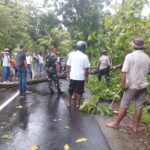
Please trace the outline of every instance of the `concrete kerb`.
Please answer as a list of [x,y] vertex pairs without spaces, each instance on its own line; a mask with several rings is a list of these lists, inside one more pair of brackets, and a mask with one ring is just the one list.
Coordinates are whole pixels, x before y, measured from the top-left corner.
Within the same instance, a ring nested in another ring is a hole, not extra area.
[[108,122],[112,121],[112,117],[104,116],[100,116],[96,115],[95,118],[97,122],[105,137],[107,142],[108,142],[109,147],[110,145],[111,150],[134,150],[134,145],[135,147],[134,142],[133,144],[129,136],[126,134],[117,129],[114,129],[106,127],[105,123]]
[[[132,139],[131,141],[131,137],[129,137],[129,135],[124,133],[124,132],[121,131],[121,129],[114,129],[106,127],[105,123],[107,123],[113,121],[114,117],[110,116],[105,116],[95,115],[95,118],[99,127],[103,134],[111,150],[135,150],[135,141],[134,143]],[[85,88],[84,100],[85,100],[89,99],[90,95],[91,97],[92,95],[89,89],[87,88]]]

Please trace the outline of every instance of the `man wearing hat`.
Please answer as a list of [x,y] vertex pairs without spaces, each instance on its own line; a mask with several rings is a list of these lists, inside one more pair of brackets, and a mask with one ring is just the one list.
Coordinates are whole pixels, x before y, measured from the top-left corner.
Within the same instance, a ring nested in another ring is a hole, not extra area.
[[101,81],[101,78],[104,74],[105,76],[106,80],[106,84],[108,88],[109,86],[110,80],[109,69],[110,71],[110,66],[111,66],[109,57],[107,55],[107,50],[103,50],[102,52],[102,56],[100,57],[97,65],[98,73],[98,80]]
[[3,57],[2,59],[3,73],[3,79],[4,83],[5,83],[9,82],[10,70],[10,62],[9,49],[7,48],[5,48],[3,53],[2,51],[1,53]]
[[142,114],[142,110],[143,104],[145,101],[145,95],[146,89],[148,85],[148,75],[150,67],[150,57],[143,51],[144,47],[144,42],[143,38],[138,37],[133,41],[133,45],[134,51],[126,56],[124,61],[121,76],[121,87],[124,91],[124,92],[121,103],[119,112],[117,117],[115,121],[114,122],[106,123],[107,126],[113,128],[119,128],[119,125],[122,119],[126,116],[129,105],[132,100],[135,101],[136,109],[135,113],[135,117],[134,121],[130,126],[134,133],[138,131],[138,124],[140,120]]

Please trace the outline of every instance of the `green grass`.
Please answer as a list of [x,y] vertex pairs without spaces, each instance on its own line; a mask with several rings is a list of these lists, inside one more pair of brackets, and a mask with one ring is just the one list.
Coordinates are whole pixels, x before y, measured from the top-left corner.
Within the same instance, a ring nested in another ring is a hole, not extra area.
[[[104,99],[102,100],[111,101],[115,96],[116,98],[116,100],[121,100],[122,94],[123,93],[120,93],[116,95],[117,91],[118,92],[120,88],[120,71],[111,71],[110,80],[110,85],[109,90],[106,86],[106,82],[104,77],[103,77],[101,82],[99,82],[96,75],[92,75],[91,74],[90,79],[88,83],[88,86],[91,91],[93,96],[94,96],[93,100],[96,101],[99,99]],[[148,106],[145,106],[143,110],[143,115],[142,113],[141,121],[145,123],[149,126],[150,126],[150,114],[147,110]],[[135,111],[135,109],[134,105],[131,105],[130,110],[129,108],[129,113],[132,115],[134,115]],[[150,94],[150,85],[147,89],[147,94]],[[149,76],[149,80],[150,82],[150,78]],[[150,111],[150,107],[149,105],[149,109]]]
[[117,91],[118,92],[120,88],[120,75],[119,71],[115,71],[117,72],[111,72],[110,79],[110,87],[108,88],[106,87],[106,83],[105,78],[103,75],[101,82],[98,81],[97,76],[98,75],[92,75],[91,74],[90,79],[88,83],[88,86],[91,91],[93,95],[99,97],[99,99],[109,100],[107,101],[109,101],[113,99],[114,97],[115,96],[117,100],[121,99],[121,95],[120,94],[116,95]]
[[[143,109],[142,118],[141,116],[141,121],[145,123],[150,127],[150,114],[147,110],[147,106],[146,105]],[[135,114],[135,105],[131,104],[133,105],[130,105],[129,112],[130,114],[134,116]]]

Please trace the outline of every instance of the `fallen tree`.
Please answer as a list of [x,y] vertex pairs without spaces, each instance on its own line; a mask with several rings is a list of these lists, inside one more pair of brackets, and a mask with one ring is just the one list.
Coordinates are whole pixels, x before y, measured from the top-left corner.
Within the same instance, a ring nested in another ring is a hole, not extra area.
[[[40,83],[45,82],[49,81],[48,80],[45,76],[44,78],[38,78],[30,80],[27,81],[27,85],[31,85]],[[16,81],[14,82],[5,83],[1,82],[0,85],[0,89],[3,88],[7,88],[18,87],[18,81]]]
[[[89,73],[91,74],[95,74],[99,72],[97,72],[97,68],[98,67],[94,66],[89,68]],[[118,64],[120,65],[111,66],[110,70],[111,69],[112,70],[121,69],[122,68],[122,64]]]

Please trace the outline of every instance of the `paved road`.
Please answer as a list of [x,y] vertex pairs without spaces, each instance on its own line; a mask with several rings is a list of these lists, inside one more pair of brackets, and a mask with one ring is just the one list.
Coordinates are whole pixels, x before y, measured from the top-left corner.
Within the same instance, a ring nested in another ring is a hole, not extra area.
[[17,89],[16,88],[8,89],[2,88],[4,89],[0,89],[0,105],[6,101],[9,97],[16,93]]
[[[50,95],[46,83],[41,83],[43,84],[38,84],[31,87],[33,93],[24,97],[18,97],[9,105],[2,111],[0,113],[0,150],[29,150],[30,147],[34,145],[39,145],[41,150],[63,150],[65,143],[69,145],[71,150],[108,150],[110,149],[96,121],[94,116],[90,116],[85,114],[80,113],[73,105],[71,110],[66,107],[66,93],[60,96],[56,94]],[[66,81],[62,81],[61,88],[62,86],[63,91],[67,91],[68,84]],[[75,142],[79,138],[86,138],[89,140],[79,144]],[[66,125],[70,128],[65,129]]]

